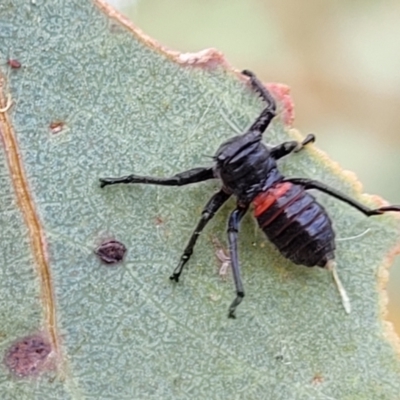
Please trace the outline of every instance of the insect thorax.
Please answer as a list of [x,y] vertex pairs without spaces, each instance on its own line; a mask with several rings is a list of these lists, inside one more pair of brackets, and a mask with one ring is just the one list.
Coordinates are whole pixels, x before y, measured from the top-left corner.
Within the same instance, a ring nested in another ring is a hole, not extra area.
[[225,188],[236,196],[241,201],[246,203],[251,202],[258,193],[265,190],[282,177],[277,168],[275,159],[271,155],[269,149],[256,135],[252,136],[248,134],[234,137],[221,145],[215,156],[216,164],[215,169],[215,173],[222,181]]

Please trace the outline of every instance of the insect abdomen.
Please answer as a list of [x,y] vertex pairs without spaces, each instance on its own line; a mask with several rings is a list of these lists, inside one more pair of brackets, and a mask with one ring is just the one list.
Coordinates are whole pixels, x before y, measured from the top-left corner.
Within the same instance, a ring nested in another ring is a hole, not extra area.
[[296,185],[289,182],[280,182],[258,195],[253,201],[255,207],[254,213],[260,227],[269,239],[284,256],[296,264],[301,264],[307,266],[319,266],[324,267],[329,260],[333,260],[335,247],[334,234],[330,220],[324,208],[317,202],[315,198],[304,190],[302,186]]

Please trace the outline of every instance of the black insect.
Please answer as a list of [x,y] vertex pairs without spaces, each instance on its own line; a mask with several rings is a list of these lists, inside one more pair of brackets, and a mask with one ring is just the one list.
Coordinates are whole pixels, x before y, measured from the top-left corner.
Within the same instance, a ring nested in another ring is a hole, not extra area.
[[177,282],[185,265],[189,260],[198,237],[208,222],[232,194],[237,198],[237,206],[230,215],[228,223],[228,234],[231,262],[236,291],[236,296],[229,308],[229,317],[234,318],[236,308],[241,302],[244,296],[237,251],[237,240],[240,221],[252,203],[254,207],[254,214],[260,227],[269,239],[283,255],[294,263],[309,266],[318,266],[332,270],[336,282],[339,288],[346,311],[350,313],[350,305],[345,292],[337,276],[334,262],[335,236],[330,219],[326,211],[307,190],[317,189],[346,203],[368,216],[380,215],[388,211],[400,211],[400,206],[387,206],[376,209],[370,209],[342,193],[317,181],[303,178],[285,178],[278,170],[276,161],[293,152],[297,152],[316,139],[313,135],[308,135],[302,142],[290,141],[270,148],[262,142],[262,135],[276,114],[276,107],[274,99],[252,72],[245,70],[241,73],[249,77],[251,85],[266,103],[266,107],[248,130],[243,134],[229,139],[220,146],[214,157],[214,166],[206,168],[196,168],[185,171],[168,178],[162,178],[133,175],[117,178],[100,178],[101,187],[121,183],[139,183],[172,186],[180,186],[212,179],[220,179],[223,187],[212,196],[203,210],[201,218],[189,240],[178,265],[170,278]]

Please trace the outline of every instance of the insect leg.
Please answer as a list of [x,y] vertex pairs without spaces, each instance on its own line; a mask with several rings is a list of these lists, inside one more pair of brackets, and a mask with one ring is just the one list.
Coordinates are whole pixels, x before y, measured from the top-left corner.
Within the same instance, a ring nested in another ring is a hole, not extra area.
[[245,294],[240,274],[240,269],[238,257],[237,246],[237,240],[239,228],[240,221],[245,214],[248,208],[248,206],[244,207],[237,207],[231,214],[229,218],[228,227],[228,235],[230,254],[232,269],[236,291],[236,296],[229,308],[228,317],[231,318],[235,318],[235,311],[237,307],[241,302]]
[[102,188],[108,185],[118,184],[123,183],[123,184],[136,183],[151,184],[169,186],[180,186],[192,183],[200,182],[214,178],[213,168],[203,168],[195,168],[176,174],[171,177],[163,178],[144,176],[134,175],[134,174],[122,177],[112,178],[100,178],[100,187]]
[[251,71],[247,70],[243,70],[242,74],[250,78],[250,82],[254,90],[260,94],[260,95],[267,104],[266,108],[264,109],[256,120],[249,129],[249,132],[253,131],[257,131],[261,134],[265,131],[269,124],[276,114],[276,105],[275,101],[269,92],[265,87]]
[[381,215],[382,214],[389,211],[393,211],[400,212],[400,205],[392,205],[381,207],[376,209],[372,209],[358,202],[345,194],[322,183],[317,181],[304,178],[286,178],[282,181],[284,182],[286,181],[303,186],[306,189],[314,189],[319,190],[346,203],[355,208],[367,216]]
[[313,134],[309,134],[302,142],[292,141],[285,142],[274,147],[270,150],[271,152],[271,156],[275,159],[277,160],[291,153],[292,152],[298,152],[302,150],[307,144],[312,143],[315,141],[315,137]]
[[170,277],[171,280],[179,281],[179,278],[185,265],[188,261],[193,253],[193,249],[199,236],[206,225],[209,221],[214,216],[217,211],[226,201],[231,195],[227,193],[222,189],[220,191],[214,194],[203,209],[201,218],[196,227],[190,238],[188,243],[182,255],[179,263]]

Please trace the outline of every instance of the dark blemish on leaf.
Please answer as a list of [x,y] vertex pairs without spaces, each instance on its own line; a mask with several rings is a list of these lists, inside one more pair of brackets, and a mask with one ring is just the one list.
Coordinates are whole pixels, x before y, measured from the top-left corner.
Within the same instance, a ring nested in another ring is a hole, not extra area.
[[164,220],[159,216],[157,216],[153,219],[155,220],[155,224],[158,226],[162,225],[164,222]]
[[290,365],[291,363],[291,361],[289,361],[288,357],[283,355],[284,354],[278,354],[274,357],[275,359],[275,360],[285,365]]
[[22,64],[16,59],[9,59],[7,62],[8,65],[13,69],[17,69],[21,68]]
[[110,25],[109,30],[110,28],[110,32],[116,34],[123,33],[124,31],[123,27],[119,24],[112,22]]
[[95,253],[100,259],[100,260],[106,264],[116,264],[122,261],[127,250],[124,244],[118,241],[114,240],[108,240],[100,245],[95,251]]
[[23,377],[34,376],[43,371],[52,349],[50,343],[40,335],[32,335],[21,339],[11,345],[4,358],[4,362],[8,369],[18,377]]
[[64,128],[65,124],[63,121],[56,120],[56,121],[51,122],[49,128],[50,126],[50,129],[53,134],[57,134],[61,132]]

